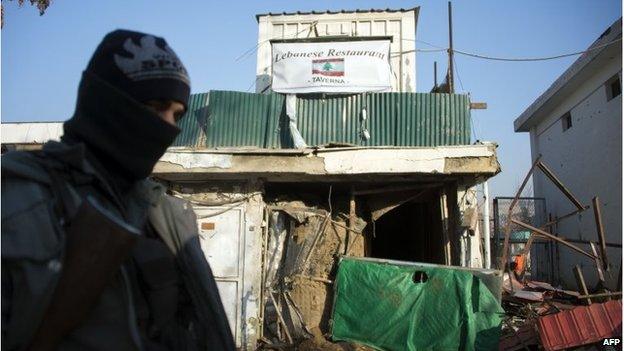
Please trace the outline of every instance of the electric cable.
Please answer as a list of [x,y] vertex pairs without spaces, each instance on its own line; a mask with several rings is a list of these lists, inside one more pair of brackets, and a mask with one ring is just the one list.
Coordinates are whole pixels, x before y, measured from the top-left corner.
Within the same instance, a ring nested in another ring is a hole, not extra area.
[[235,63],[243,59],[249,57],[253,53],[259,48],[259,46],[271,40],[278,39],[290,39],[297,38],[297,36],[306,30],[311,30],[318,22],[319,21],[314,21],[307,27],[301,30],[288,38],[276,38],[266,39],[257,43],[256,45],[247,50],[242,54],[235,59]]
[[464,51],[453,49],[453,52],[467,56],[483,59],[499,61],[525,62],[538,61],[543,61],[557,59],[588,53],[592,51],[600,49],[613,44],[622,40],[622,38],[618,38],[608,43],[587,49],[587,50],[564,54],[546,57],[520,58],[514,58],[496,57],[466,52]]

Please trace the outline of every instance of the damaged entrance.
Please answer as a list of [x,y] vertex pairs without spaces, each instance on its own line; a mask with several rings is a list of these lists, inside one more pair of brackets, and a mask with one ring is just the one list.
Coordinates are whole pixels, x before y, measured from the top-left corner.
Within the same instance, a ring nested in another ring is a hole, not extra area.
[[377,258],[441,264],[445,263],[444,250],[443,214],[440,201],[441,188],[437,186],[429,186],[422,188],[411,188],[370,196],[364,196],[363,199],[371,208],[370,212],[372,228],[369,256]]
[[266,183],[265,190],[267,236],[264,264],[265,277],[264,282],[265,301],[263,335],[269,335],[288,342],[310,338],[322,339],[330,330],[335,282],[340,259],[344,257],[368,257],[378,259],[440,264],[445,264],[449,258],[448,243],[448,209],[444,184],[438,183],[401,184],[392,185],[369,183],[343,183],[334,184],[305,182],[301,183]]

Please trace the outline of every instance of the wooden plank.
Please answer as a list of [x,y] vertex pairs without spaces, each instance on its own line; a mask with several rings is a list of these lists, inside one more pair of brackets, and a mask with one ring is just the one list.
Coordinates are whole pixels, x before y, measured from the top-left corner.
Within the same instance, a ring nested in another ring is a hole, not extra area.
[[470,109],[487,109],[487,103],[483,102],[471,102],[470,105]]
[[538,228],[536,228],[530,225],[514,219],[511,219],[510,223],[511,222],[516,224],[524,228],[537,233],[545,237],[560,243],[572,249],[577,252],[589,257],[593,260],[597,257],[586,252],[580,248],[575,245],[571,244],[565,240],[557,236],[553,235]]
[[282,315],[280,306],[277,304],[272,292],[270,292],[269,295],[273,303],[276,308],[276,312],[280,323],[282,326],[287,340],[289,344],[293,344],[293,340],[288,329],[288,328]]
[[443,243],[445,264],[450,266],[451,262],[451,248],[449,222],[449,217],[448,200],[447,195],[445,189],[441,194],[440,198],[441,216],[443,227]]
[[590,246],[593,254],[596,256],[595,261],[595,263],[598,275],[598,278],[603,287],[605,286],[605,280],[604,273],[602,267],[603,266],[600,257],[597,252],[597,246],[594,242],[590,242]]
[[355,199],[354,188],[352,187],[350,192],[349,209],[349,231],[346,232],[346,239],[345,254],[350,253],[350,247],[351,231],[355,231],[356,211],[356,204]]
[[597,196],[592,199],[592,203],[594,212],[595,220],[597,231],[600,248],[601,257],[602,259],[602,267],[604,270],[608,270],[608,259],[607,255],[606,244],[600,206],[599,198]]
[[579,299],[593,298],[610,297],[621,296],[623,292],[619,291],[618,292],[598,293],[597,294],[581,295],[578,296]]
[[[579,265],[575,265],[574,270],[574,271],[579,289],[583,295],[587,296],[589,293],[586,285],[585,280],[582,274],[581,267],[580,269]],[[587,297],[584,298],[589,306],[592,303],[591,298]]]
[[541,160],[538,164],[538,166],[540,169],[553,183],[576,207],[577,209],[582,210],[584,209],[584,205],[582,205],[578,199],[572,194],[570,190],[566,188],[563,184],[555,175]]
[[511,233],[511,225],[510,221],[513,211],[520,197],[520,196],[534,171],[541,159],[541,155],[536,158],[532,166],[526,175],[522,183],[510,205],[508,212],[508,219],[507,223],[505,227],[505,234],[503,246],[503,251],[500,258],[499,263],[499,269],[504,270],[505,266],[506,266],[509,253],[509,240]]

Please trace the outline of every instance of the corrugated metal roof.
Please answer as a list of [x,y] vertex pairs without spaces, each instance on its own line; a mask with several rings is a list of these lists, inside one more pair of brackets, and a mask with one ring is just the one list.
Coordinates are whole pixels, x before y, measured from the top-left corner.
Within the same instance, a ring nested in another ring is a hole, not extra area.
[[207,110],[209,95],[208,93],[192,94],[188,103],[188,112],[178,121],[178,126],[181,130],[181,132],[171,146],[202,147],[205,145],[205,126],[208,115],[208,108]]
[[[347,143],[360,146],[425,146],[470,145],[470,118],[469,99],[468,95],[450,94],[403,93],[376,93],[324,97],[298,97],[297,106],[298,128],[307,144],[313,146],[331,143]],[[213,148],[223,147],[293,148],[293,144],[284,107],[284,96],[279,94],[262,94],[221,91],[211,91],[208,97],[192,97],[189,112],[179,123],[183,131],[174,146],[203,147]],[[366,141],[361,138],[361,132],[364,125],[370,134],[370,140]],[[362,111],[366,107],[367,119],[363,126]],[[209,102],[208,106],[201,104]]]
[[365,13],[383,13],[381,12],[394,13],[398,12],[402,13],[407,12],[414,11],[419,9],[419,7],[413,7],[415,8],[402,9],[404,8],[396,9],[392,9],[388,8],[384,9],[373,9],[375,8],[367,9],[345,10],[346,9],[337,10],[313,11],[279,12],[273,13],[271,12],[263,14],[257,14],[256,18],[259,22],[259,18],[263,16],[269,16],[292,15],[313,15],[332,14]]
[[597,342],[603,339],[622,335],[622,304],[620,300],[615,300],[600,304],[593,304],[589,306],[580,306],[573,309],[546,316],[540,317],[538,321],[538,330],[542,344],[545,350],[561,350],[573,347]]

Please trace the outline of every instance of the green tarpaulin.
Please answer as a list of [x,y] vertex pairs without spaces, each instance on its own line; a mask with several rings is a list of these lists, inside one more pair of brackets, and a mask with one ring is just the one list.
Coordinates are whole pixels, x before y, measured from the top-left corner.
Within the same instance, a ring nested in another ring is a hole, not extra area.
[[365,259],[343,258],[339,265],[335,286],[335,297],[332,322],[332,335],[334,340],[350,341],[368,345],[383,350],[497,350],[503,311],[497,298],[479,276],[467,270],[445,266],[398,264],[383,263]]

